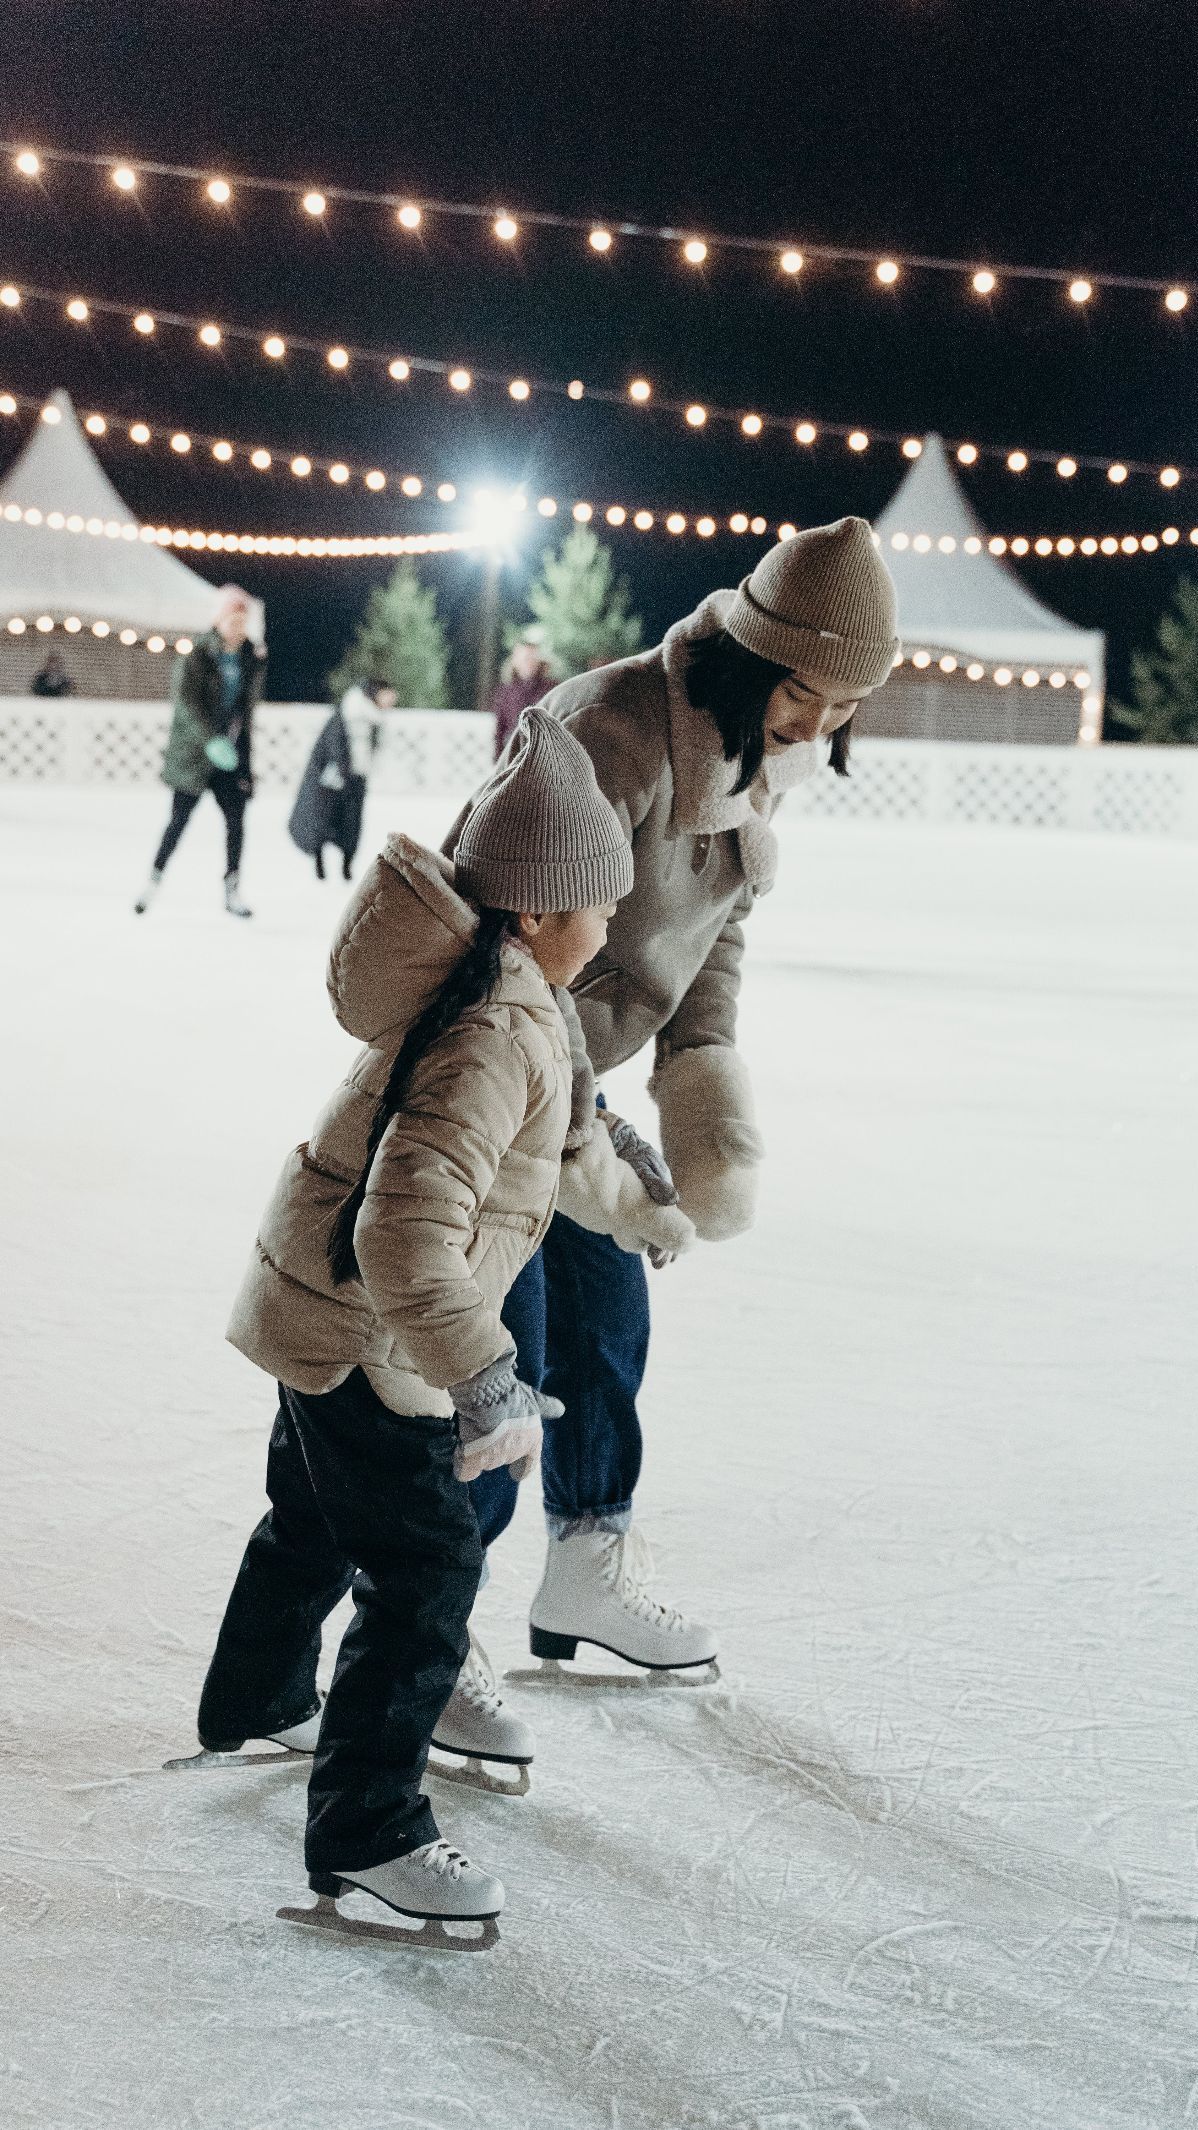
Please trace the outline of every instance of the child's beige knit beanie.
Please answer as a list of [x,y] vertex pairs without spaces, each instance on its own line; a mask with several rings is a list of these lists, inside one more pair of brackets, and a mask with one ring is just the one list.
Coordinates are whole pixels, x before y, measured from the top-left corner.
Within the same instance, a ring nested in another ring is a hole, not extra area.
[[631,847],[617,814],[599,788],[590,756],[559,720],[539,707],[524,712],[513,741],[511,757],[486,784],[462,831],[455,854],[455,884],[480,906],[539,914],[605,906],[628,894],[634,881]]
[[891,669],[898,647],[895,587],[865,519],[846,517],[827,525],[807,528],[769,550],[739,588],[724,627],[739,644],[766,659],[866,692],[880,685]]

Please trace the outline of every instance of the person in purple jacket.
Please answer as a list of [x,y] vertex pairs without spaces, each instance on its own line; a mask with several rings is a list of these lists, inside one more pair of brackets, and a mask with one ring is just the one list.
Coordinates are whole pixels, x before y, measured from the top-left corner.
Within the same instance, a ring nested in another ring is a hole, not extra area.
[[502,754],[525,711],[539,703],[555,684],[557,678],[545,654],[541,631],[533,624],[515,645],[503,667],[500,681],[492,695],[490,708],[495,720],[495,756]]

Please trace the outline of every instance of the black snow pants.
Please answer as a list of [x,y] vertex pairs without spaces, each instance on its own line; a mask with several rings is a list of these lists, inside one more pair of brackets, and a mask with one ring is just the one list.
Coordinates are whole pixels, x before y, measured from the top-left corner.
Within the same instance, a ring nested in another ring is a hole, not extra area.
[[359,1370],[336,1390],[313,1397],[280,1385],[280,1407],[270,1442],[265,1486],[272,1507],[251,1536],[224,1617],[199,1708],[199,1740],[210,1749],[228,1748],[300,1722],[317,1707],[316,1676],[323,1621],[352,1584],[356,1610],[342,1640],[310,1777],[305,1857],[309,1872],[361,1869],[392,1859],[439,1838],[435,1820],[421,1787],[431,1737],[468,1652],[467,1622],[481,1576],[482,1551],[468,1489],[452,1473],[456,1433],[452,1420],[397,1415],[383,1404]]

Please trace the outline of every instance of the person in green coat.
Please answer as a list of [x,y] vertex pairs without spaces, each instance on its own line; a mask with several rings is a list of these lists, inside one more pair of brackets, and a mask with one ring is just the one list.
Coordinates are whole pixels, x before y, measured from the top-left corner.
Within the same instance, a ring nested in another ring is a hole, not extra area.
[[171,814],[154,859],[149,878],[134,907],[143,915],[159,888],[164,870],[205,790],[210,790],[226,820],[225,905],[230,914],[246,919],[252,914],[241,899],[239,884],[245,809],[252,792],[251,735],[253,713],[262,693],[266,653],[249,639],[250,600],[240,586],[228,585],[220,590],[213,627],[176,663],[173,679],[173,713],[161,777],[174,793]]

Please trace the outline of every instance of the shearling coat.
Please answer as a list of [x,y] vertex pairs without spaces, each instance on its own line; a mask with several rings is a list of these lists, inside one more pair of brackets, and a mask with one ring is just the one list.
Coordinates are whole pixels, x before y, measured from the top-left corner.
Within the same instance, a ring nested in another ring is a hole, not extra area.
[[334,1286],[326,1255],[331,1226],[364,1161],[372,1110],[407,1030],[469,944],[478,917],[454,889],[449,863],[398,834],[369,869],[347,907],[332,949],[327,982],[336,1018],[366,1046],[318,1118],[310,1139],[290,1154],[265,1213],[226,1336],[257,1365],[300,1392],[330,1391],[360,1365],[384,1403],[405,1415],[450,1415],[447,1389],[492,1364],[512,1346],[499,1312],[514,1278],[540,1245],[556,1207],[562,1150],[570,1117],[570,1063],[565,1026],[554,994],[532,957],[516,945],[503,947],[501,979],[492,1000],[471,1010],[424,1055],[376,1154],[354,1238],[362,1278]]

